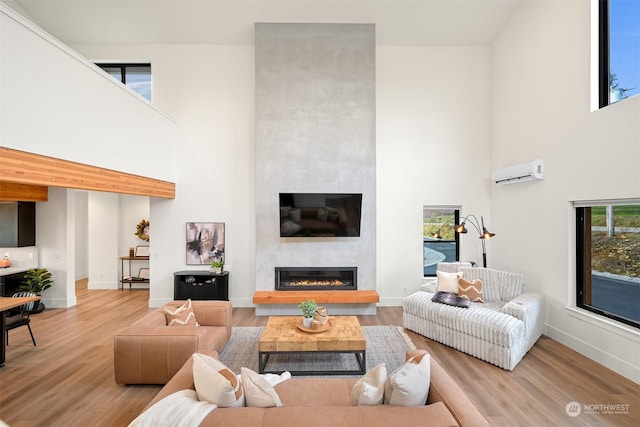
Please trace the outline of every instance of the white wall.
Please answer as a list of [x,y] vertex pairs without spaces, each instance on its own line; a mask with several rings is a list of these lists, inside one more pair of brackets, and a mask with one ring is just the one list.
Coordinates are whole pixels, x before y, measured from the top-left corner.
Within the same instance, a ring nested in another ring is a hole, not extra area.
[[88,191],[77,190],[75,193],[75,198],[76,202],[74,227],[75,231],[75,280],[87,278],[89,273],[88,264]]
[[36,243],[39,253],[39,267],[48,269],[52,274],[53,286],[43,293],[42,300],[48,308],[64,308],[76,305],[74,264],[75,238],[74,226],[75,218],[75,191],[57,188],[49,188],[48,203],[38,203],[36,210]]
[[[490,64],[489,49],[485,47],[410,47],[380,46],[377,50],[377,90],[378,256],[378,290],[383,305],[401,305],[402,297],[416,290],[422,282],[423,269],[422,242],[422,205],[461,205],[463,214],[483,215],[490,229],[492,224],[489,207],[489,146]],[[468,238],[461,237],[461,258],[482,263],[481,243],[470,233]],[[491,267],[493,258],[491,241],[488,245],[488,262]]]
[[119,228],[118,239],[119,243],[118,248],[119,254],[123,256],[128,255],[129,249],[138,246],[149,246],[150,242],[142,240],[135,235],[138,223],[143,219],[149,220],[149,197],[128,195],[119,195]]
[[[482,214],[491,226],[489,207],[489,50],[485,47],[444,48],[382,46],[377,48],[376,78],[377,82],[378,279],[377,287],[383,305],[400,305],[402,297],[416,289],[422,281],[422,244],[421,239],[422,205],[461,204],[464,213]],[[186,143],[178,149],[176,162],[179,166],[175,201],[151,199],[151,306],[158,305],[173,297],[173,271],[200,268],[185,264],[185,225],[187,221],[220,221],[226,223],[226,270],[230,271],[230,297],[235,306],[250,306],[255,287],[254,150],[253,98],[254,71],[253,46],[114,46],[74,45],[75,49],[90,58],[132,59],[142,57],[150,58],[154,76],[154,103],[177,119],[186,134]],[[481,249],[475,238],[462,239],[462,257],[481,261]],[[490,266],[492,261],[491,242],[488,249]]]
[[143,98],[119,83],[88,61],[0,3],[0,146],[31,152],[169,181],[173,181],[174,173],[173,150],[181,138],[180,129],[171,118],[150,104]]
[[[85,235],[88,264],[88,288],[93,289],[118,289],[122,263],[118,260],[120,256],[127,256],[130,247],[141,246],[149,246],[149,243],[141,240],[135,236],[136,226],[142,218],[149,219],[149,197],[125,195],[88,191],[85,209],[87,226]],[[135,276],[141,267],[149,267],[148,261],[134,261],[131,266],[131,274]],[[128,263],[124,262],[125,275],[129,275]],[[80,221],[76,220],[76,227],[81,229]],[[140,287],[147,287],[146,283]]]
[[640,383],[639,334],[637,330],[617,323],[600,320],[579,310],[569,308],[575,305],[575,223],[571,201],[640,197],[640,96],[590,113],[590,5],[587,0],[549,2],[527,1],[517,10],[494,44],[492,51],[492,128],[491,165],[497,168],[537,158],[545,160],[545,177],[543,181],[491,187],[492,228],[498,234],[492,241],[495,267],[524,273],[527,288],[545,294],[545,334],[635,381]]
[[173,298],[173,272],[186,269],[208,269],[208,266],[187,265],[185,253],[185,231],[187,222],[225,222],[225,270],[230,271],[230,297],[235,306],[250,306],[255,287],[254,122],[254,46],[164,45],[132,45],[104,46],[74,45],[74,48],[89,58],[132,60],[144,57],[152,62],[154,104],[174,117],[183,129],[185,140],[175,146],[175,154],[168,154],[176,168],[176,200],[150,199],[151,243],[151,295],[150,306],[157,306]]
[[119,219],[120,205],[119,195],[114,193],[88,192],[88,263],[89,267],[88,282],[88,289],[116,289],[118,284],[118,257],[125,254],[119,251],[119,235],[120,223]]

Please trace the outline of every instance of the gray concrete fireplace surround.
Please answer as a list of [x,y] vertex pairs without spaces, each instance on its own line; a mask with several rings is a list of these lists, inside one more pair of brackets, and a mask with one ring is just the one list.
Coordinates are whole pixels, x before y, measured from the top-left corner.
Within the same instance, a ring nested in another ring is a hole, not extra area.
[[[256,159],[256,291],[273,291],[275,287],[275,267],[327,267],[356,266],[358,273],[358,290],[376,290],[376,154],[375,131],[375,26],[371,24],[286,24],[256,23],[255,29]],[[279,195],[281,193],[362,193],[361,233],[359,237],[280,237]],[[334,307],[328,305],[331,314],[375,314],[375,304],[342,304]],[[294,305],[257,305],[257,315],[300,313]]]

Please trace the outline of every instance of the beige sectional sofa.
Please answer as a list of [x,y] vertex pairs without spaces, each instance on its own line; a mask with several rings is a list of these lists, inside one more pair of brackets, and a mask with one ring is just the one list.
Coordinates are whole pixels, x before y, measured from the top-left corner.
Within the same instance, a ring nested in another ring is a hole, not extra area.
[[[385,426],[489,426],[488,422],[460,388],[437,362],[431,357],[430,368],[430,385],[427,405],[409,407],[385,405],[367,406],[352,406],[351,391],[358,377],[352,379],[330,378],[294,378],[276,385],[275,389],[284,406],[265,408],[252,407],[218,408],[211,411],[199,426],[239,426],[248,427],[257,426],[274,427],[302,425],[307,426]],[[184,365],[149,404],[147,409],[166,397],[176,392],[187,389],[195,390],[193,375],[193,357],[189,359]],[[413,350],[407,353],[407,358],[418,354],[425,350]],[[215,352],[204,353],[217,357]]]
[[220,351],[231,337],[232,305],[227,301],[208,300],[206,301],[192,301],[192,305],[199,327],[183,326],[168,326],[164,309],[168,307],[173,310],[183,305],[186,301],[173,301],[149,313],[129,326],[117,331],[114,338],[114,360],[115,380],[116,384],[166,384],[194,353],[204,351]]

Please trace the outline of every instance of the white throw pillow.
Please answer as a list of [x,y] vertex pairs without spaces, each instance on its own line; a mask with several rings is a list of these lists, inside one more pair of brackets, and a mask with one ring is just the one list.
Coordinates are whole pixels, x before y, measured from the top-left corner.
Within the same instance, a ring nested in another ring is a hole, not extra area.
[[195,387],[199,400],[209,402],[215,404],[219,407],[243,407],[245,399],[241,382],[238,378],[228,367],[218,360],[211,356],[199,353],[194,353],[192,357],[194,361],[193,366],[193,375]]
[[296,222],[300,222],[301,220],[301,213],[300,209],[291,209],[289,212],[289,216],[292,221]]
[[378,405],[383,403],[384,397],[384,389],[387,378],[387,371],[384,363],[380,363],[369,371],[361,378],[354,385],[351,392],[351,398],[353,406],[368,405]]
[[384,404],[400,406],[418,406],[425,405],[428,397],[430,382],[430,355],[426,353],[412,357],[403,365],[394,371],[388,378],[385,385],[384,400]]
[[263,408],[272,407],[278,407],[283,406],[279,396],[272,385],[264,378],[259,374],[245,367],[241,367],[241,378],[242,384],[246,398],[246,403],[247,407],[259,407]]
[[284,236],[288,236],[293,235],[302,229],[303,228],[299,225],[293,222],[287,220],[287,221],[283,222],[281,226],[281,235]]
[[453,273],[449,273],[440,271],[436,271],[438,282],[437,291],[450,292],[457,294],[458,292],[458,284],[459,280],[462,276],[462,272]]

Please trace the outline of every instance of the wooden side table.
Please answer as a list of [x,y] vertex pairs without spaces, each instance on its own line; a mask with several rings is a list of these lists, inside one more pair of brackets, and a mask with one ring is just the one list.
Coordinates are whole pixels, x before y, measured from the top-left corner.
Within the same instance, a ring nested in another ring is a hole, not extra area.
[[[139,283],[150,284],[149,277],[143,278],[136,276],[132,276],[132,264],[137,261],[149,261],[149,256],[121,256],[119,258],[121,262],[121,278],[120,280],[121,290],[125,290],[124,289],[125,284],[129,284],[129,289],[131,289],[131,283]],[[128,276],[125,276],[125,267],[124,269],[125,260],[128,264]]]

